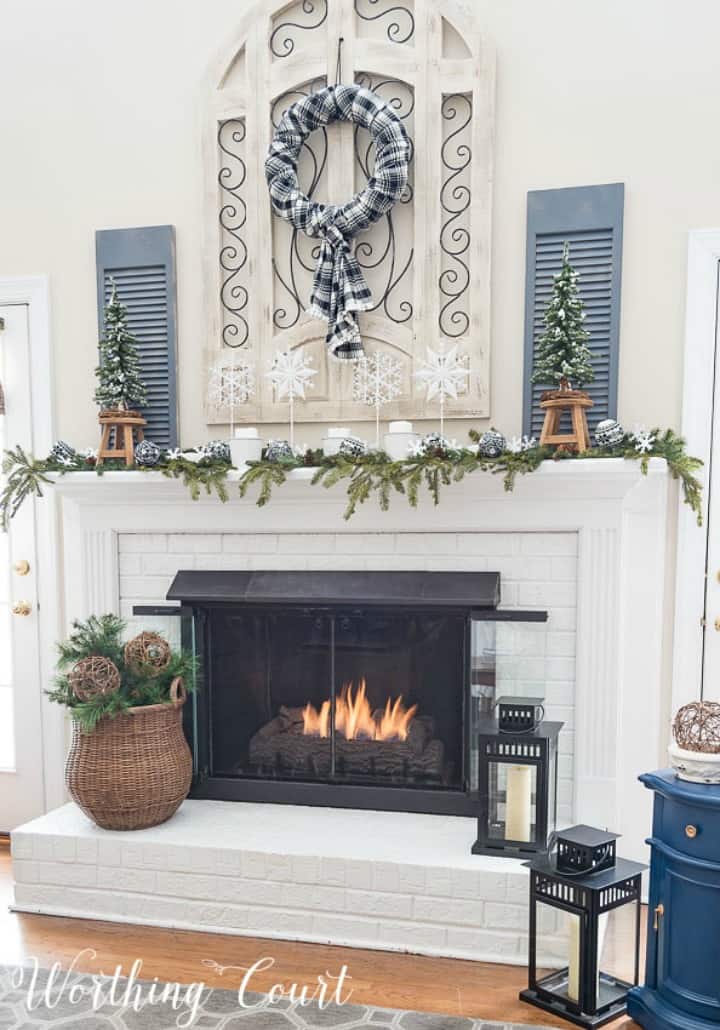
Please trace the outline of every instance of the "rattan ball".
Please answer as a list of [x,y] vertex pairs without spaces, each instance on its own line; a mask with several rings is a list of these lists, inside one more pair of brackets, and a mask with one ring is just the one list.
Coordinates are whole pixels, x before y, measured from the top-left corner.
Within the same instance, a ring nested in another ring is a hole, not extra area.
[[119,670],[109,658],[102,656],[92,655],[78,661],[73,667],[68,676],[69,685],[76,698],[81,701],[88,701],[113,694],[118,691],[121,685],[121,678]]
[[714,754],[720,753],[720,704],[713,702],[695,702],[684,706],[678,711],[673,724],[673,735],[678,746],[684,750]]
[[172,656],[171,648],[165,639],[156,632],[143,632],[127,642],[124,649],[124,656],[125,662],[129,669],[137,674],[158,674],[167,668],[170,663]]

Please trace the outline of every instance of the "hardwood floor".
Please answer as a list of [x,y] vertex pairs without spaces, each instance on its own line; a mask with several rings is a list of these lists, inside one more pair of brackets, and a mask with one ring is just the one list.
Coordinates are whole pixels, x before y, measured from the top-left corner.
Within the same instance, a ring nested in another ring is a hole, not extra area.
[[[518,992],[527,984],[525,968],[326,946],[177,931],[147,927],[11,913],[12,877],[9,849],[0,842],[0,964],[17,963],[35,956],[43,967],[58,962],[65,969],[83,949],[91,949],[75,967],[85,972],[113,972],[119,963],[127,973],[136,959],[142,959],[142,978],[187,983],[202,981],[209,986],[236,990],[241,974],[229,973],[223,977],[202,963],[212,959],[220,965],[248,967],[264,956],[272,955],[276,966],[253,979],[251,989],[268,990],[275,983],[315,984],[318,974],[337,973],[344,964],[348,965],[354,1001],[385,1007],[460,1015],[481,1019],[565,1027],[571,1026],[518,1001]],[[628,926],[622,927],[606,944],[608,960],[626,967],[630,956]],[[610,1025],[615,1030],[632,1030],[637,1024],[624,1018]]]

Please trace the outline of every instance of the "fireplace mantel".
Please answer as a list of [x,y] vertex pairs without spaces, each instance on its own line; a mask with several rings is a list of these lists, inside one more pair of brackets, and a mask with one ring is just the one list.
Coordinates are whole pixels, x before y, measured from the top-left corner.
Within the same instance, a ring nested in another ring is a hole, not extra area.
[[[536,472],[517,477],[513,492],[504,491],[502,477],[478,472],[443,490],[437,507],[423,494],[415,510],[402,497],[392,497],[390,511],[382,513],[371,498],[348,523],[342,519],[346,498],[342,484],[329,490],[309,484],[311,470],[293,471],[265,508],[257,508],[254,496],[240,498],[235,487],[239,473],[228,476],[229,501],[223,505],[214,495],[193,501],[184,485],[157,472],[72,473],[58,477],[54,487],[61,500],[66,621],[95,612],[119,611],[119,538],[125,534],[145,535],[149,541],[161,534],[197,535],[199,542],[210,534],[246,535],[256,566],[261,568],[262,534],[291,535],[297,548],[308,542],[305,568],[343,568],[350,553],[378,552],[378,539],[391,534],[398,555],[411,539],[415,553],[427,553],[430,568],[443,568],[444,552],[432,544],[457,534],[446,568],[460,569],[469,546],[475,556],[482,553],[482,534],[577,534],[577,613],[575,667],[575,701],[574,814],[577,820],[613,828],[624,835],[623,851],[629,858],[643,858],[650,816],[646,794],[635,781],[638,774],[661,763],[669,683],[665,643],[669,638],[670,605],[667,601],[667,511],[670,477],[664,460],[652,458],[645,476],[637,462],[620,459],[583,459],[545,462]],[[333,534],[334,550],[314,562],[312,540],[319,534]],[[243,568],[247,558],[227,554],[226,568]],[[393,569],[392,547],[381,548],[388,556],[379,567]],[[539,589],[536,607],[545,607]],[[399,559],[396,568],[409,567]]]

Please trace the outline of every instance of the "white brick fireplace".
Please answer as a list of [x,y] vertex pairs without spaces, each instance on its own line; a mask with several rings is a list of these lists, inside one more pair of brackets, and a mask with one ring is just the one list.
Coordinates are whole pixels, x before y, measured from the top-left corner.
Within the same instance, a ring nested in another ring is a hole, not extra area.
[[[641,859],[650,815],[636,775],[661,763],[663,671],[668,476],[664,461],[653,459],[645,477],[636,463],[619,460],[549,461],[506,493],[499,478],[479,473],[444,491],[437,509],[424,498],[416,511],[398,497],[384,514],[369,501],[349,524],[343,521],[344,491],[314,488],[297,472],[263,510],[235,495],[224,506],[215,497],[191,501],[182,486],[156,473],[71,474],[57,480],[62,507],[66,619],[112,610],[132,619],[133,605],[161,604],[177,570],[487,570],[501,573],[503,607],[547,609],[548,621],[541,653],[525,659],[540,661],[546,683],[547,716],[565,722],[560,744],[560,819],[609,827],[623,834],[622,853]],[[475,831],[470,820],[449,817],[339,812],[192,800],[168,826],[134,835],[103,834],[70,807],[29,825],[14,838],[18,908],[123,920],[521,962],[524,950],[526,872],[517,861],[469,856]],[[352,845],[353,820],[367,829],[361,844]],[[318,903],[309,911],[307,885]]]

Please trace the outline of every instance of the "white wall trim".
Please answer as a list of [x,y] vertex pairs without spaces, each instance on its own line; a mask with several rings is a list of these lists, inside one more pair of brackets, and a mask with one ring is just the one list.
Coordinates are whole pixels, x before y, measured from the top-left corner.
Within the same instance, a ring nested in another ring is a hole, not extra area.
[[674,711],[683,704],[699,698],[702,678],[702,649],[703,631],[701,623],[704,607],[704,581],[706,562],[709,470],[712,439],[712,420],[716,339],[718,272],[720,264],[720,229],[691,231],[689,235],[682,419],[681,431],[687,442],[688,452],[703,460],[703,520],[705,531],[699,531],[693,513],[679,500],[672,702]]
[[[33,445],[36,454],[46,454],[52,446],[54,435],[53,358],[51,340],[49,279],[44,275],[0,277],[0,306],[27,305],[32,376],[31,382]],[[56,641],[60,635],[62,607],[62,591],[58,575],[59,525],[55,492],[50,490],[42,500],[35,503],[37,560],[38,568],[37,601],[41,615],[39,624],[41,689],[50,684],[54,674]],[[42,721],[45,809],[54,808],[66,799],[61,772],[64,759],[65,745],[64,716],[59,706],[49,704],[43,694],[42,703]]]

